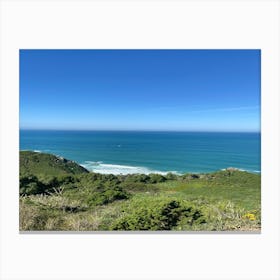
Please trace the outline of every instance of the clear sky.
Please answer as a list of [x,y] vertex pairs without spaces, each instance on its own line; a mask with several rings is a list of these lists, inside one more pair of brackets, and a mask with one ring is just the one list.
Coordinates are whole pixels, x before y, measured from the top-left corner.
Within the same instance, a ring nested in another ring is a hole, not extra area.
[[76,129],[109,130],[148,130],[203,131],[260,131],[260,50],[255,50],[20,50],[20,127],[31,129]]

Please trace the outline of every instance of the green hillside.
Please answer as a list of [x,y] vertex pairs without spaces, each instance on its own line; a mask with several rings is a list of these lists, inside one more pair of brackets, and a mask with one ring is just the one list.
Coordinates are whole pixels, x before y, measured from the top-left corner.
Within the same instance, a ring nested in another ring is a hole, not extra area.
[[89,172],[74,162],[46,154],[30,152],[20,152],[20,231],[37,230],[80,231],[137,230],[210,231],[259,231],[261,227],[261,175],[231,169],[205,174],[192,174],[176,175],[170,173],[166,175],[154,174],[107,175]]
[[20,174],[22,175],[26,174],[41,175],[39,174],[57,176],[71,174],[75,174],[88,173],[88,170],[74,162],[66,159],[49,154],[41,153],[30,151],[20,151]]

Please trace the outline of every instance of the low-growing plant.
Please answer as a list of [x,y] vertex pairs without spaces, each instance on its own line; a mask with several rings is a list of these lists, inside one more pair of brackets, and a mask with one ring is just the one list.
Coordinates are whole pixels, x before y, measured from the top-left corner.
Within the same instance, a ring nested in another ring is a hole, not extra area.
[[51,209],[47,209],[43,207],[38,207],[38,205],[27,203],[23,200],[20,201],[19,216],[19,226],[20,230],[25,231],[29,231],[31,230],[35,231],[46,230],[66,230],[64,222],[64,216]]
[[170,230],[174,229],[179,221],[184,218],[187,218],[188,223],[191,225],[194,223],[203,223],[204,221],[200,210],[182,201],[170,198],[160,198],[149,197],[145,198],[142,198],[142,201],[138,199],[133,201],[122,208],[123,216],[116,220],[111,227],[112,230],[155,230],[153,231],[162,230]]
[[129,194],[120,187],[118,186],[110,187],[112,188],[108,187],[101,185],[92,191],[92,192],[86,199],[87,203],[91,206],[98,205],[102,205],[110,203],[116,200],[121,200],[129,198]]

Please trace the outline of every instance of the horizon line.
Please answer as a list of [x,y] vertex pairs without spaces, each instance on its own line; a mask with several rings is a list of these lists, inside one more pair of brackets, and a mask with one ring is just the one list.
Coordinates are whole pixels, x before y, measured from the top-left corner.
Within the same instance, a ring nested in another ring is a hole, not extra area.
[[168,130],[160,129],[162,130],[150,129],[83,129],[73,128],[69,129],[53,128],[19,128],[19,130],[23,130],[42,131],[86,131],[107,132],[195,132],[220,133],[260,133],[262,132],[260,130],[248,131],[241,130],[243,131],[235,130],[230,131],[228,130]]

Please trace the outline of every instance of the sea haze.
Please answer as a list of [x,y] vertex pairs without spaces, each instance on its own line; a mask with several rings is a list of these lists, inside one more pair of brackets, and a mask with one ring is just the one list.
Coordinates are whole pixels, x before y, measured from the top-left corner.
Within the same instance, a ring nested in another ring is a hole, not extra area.
[[195,173],[206,172],[210,172],[230,167],[233,167],[251,172],[260,172],[260,133],[185,132],[175,132],[111,131],[62,131],[40,130],[20,130],[20,150],[30,150],[58,155],[77,162],[91,171],[108,174],[150,173],[155,172],[164,174],[167,172],[175,172],[180,174],[190,172]]

